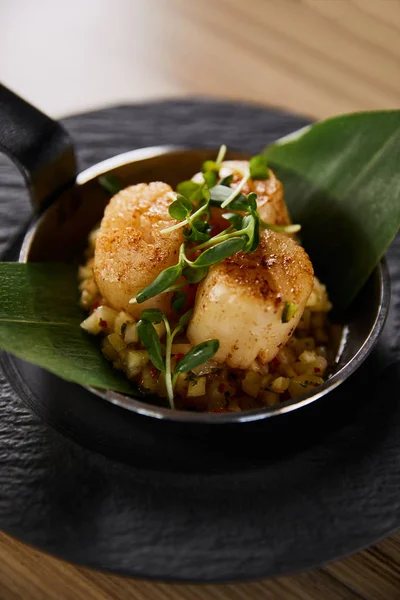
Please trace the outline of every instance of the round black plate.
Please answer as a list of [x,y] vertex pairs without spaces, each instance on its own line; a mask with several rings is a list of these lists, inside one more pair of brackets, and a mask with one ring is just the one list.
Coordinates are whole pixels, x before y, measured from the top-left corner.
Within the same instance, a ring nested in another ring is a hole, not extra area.
[[[360,549],[400,527],[400,241],[398,237],[388,254],[393,290],[392,310],[379,344],[361,369],[336,391],[310,407],[270,422],[187,432],[180,427],[131,414],[37,368],[2,354],[0,366],[0,527],[11,534],[56,555],[81,564],[142,577],[168,580],[213,581],[259,578],[311,567]],[[117,153],[144,146],[171,144],[214,147],[222,144],[255,153],[270,141],[306,124],[305,119],[255,106],[219,102],[185,101],[120,107],[72,117],[64,121],[75,141],[82,169]],[[22,182],[9,163],[2,160],[0,167],[0,252],[9,259],[15,258],[23,226],[29,212]]]

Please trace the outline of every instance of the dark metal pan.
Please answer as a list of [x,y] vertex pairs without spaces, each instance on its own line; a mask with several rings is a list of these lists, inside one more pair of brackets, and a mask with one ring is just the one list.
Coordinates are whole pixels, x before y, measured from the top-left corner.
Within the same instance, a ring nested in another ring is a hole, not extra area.
[[[116,175],[124,185],[154,180],[162,180],[173,186],[178,182],[191,177],[205,159],[212,158],[215,154],[212,150],[179,148],[168,146],[146,148],[119,155],[96,165],[77,175],[72,143],[64,128],[0,84],[0,150],[8,154],[24,175],[36,214],[22,245],[20,262],[69,261],[84,249],[89,231],[101,218],[109,198],[97,181],[98,176],[105,173]],[[110,391],[90,390],[104,399],[136,413],[159,419],[190,423],[222,424],[255,421],[286,413],[302,407],[322,398],[349,377],[367,357],[381,333],[388,311],[390,299],[390,280],[384,260],[375,270],[356,300],[357,310],[350,310],[345,317],[347,324],[346,335],[334,374],[313,393],[300,398],[282,403],[278,406],[239,413],[219,414],[189,413],[150,405],[138,399]],[[246,158],[246,154],[231,152],[228,158]]]

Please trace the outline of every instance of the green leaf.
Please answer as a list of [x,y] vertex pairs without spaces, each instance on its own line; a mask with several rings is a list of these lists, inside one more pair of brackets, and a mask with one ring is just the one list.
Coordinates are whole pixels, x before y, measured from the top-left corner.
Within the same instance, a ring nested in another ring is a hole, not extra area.
[[187,180],[178,184],[176,188],[177,193],[181,194],[189,200],[193,202],[197,202],[201,200],[203,196],[202,189],[204,185],[195,182],[191,180]]
[[217,184],[219,185],[217,185],[210,189],[210,192],[211,200],[215,202],[220,203],[224,202],[232,193],[232,189],[223,185]]
[[230,213],[226,213],[222,214],[222,217],[227,220],[234,226],[236,230],[241,230],[242,228],[243,218],[241,214],[236,213],[228,212]]
[[199,366],[212,358],[218,350],[219,346],[219,341],[215,339],[203,342],[191,349],[183,358],[179,360],[175,367],[174,374],[183,373],[187,372]]
[[207,173],[208,172],[214,172],[218,173],[219,171],[219,167],[216,162],[211,160],[208,160],[204,162],[202,166],[202,170],[203,174]]
[[187,298],[187,294],[181,290],[177,290],[179,291],[174,292],[171,302],[171,306],[174,312],[180,313],[183,308],[186,302]]
[[204,180],[208,187],[209,188],[211,188],[215,186],[217,182],[218,173],[214,171],[211,171],[203,173]]
[[243,249],[247,242],[242,238],[237,237],[222,242],[204,251],[193,263],[194,267],[208,267],[217,263]]
[[286,323],[290,321],[298,311],[298,306],[296,303],[290,302],[285,302],[285,303],[282,314],[282,323]]
[[331,118],[301,130],[281,140],[265,152],[271,167],[283,182],[286,201],[293,220],[302,225],[302,241],[313,262],[316,273],[327,286],[334,308],[339,311],[345,309],[356,296],[383,255],[399,229],[400,217],[400,110],[357,113]]
[[211,226],[206,222],[199,220],[195,220],[197,221],[192,222],[192,229],[186,229],[183,231],[185,238],[189,241],[196,241],[200,242],[209,241],[210,237]]
[[149,308],[151,309],[146,309],[142,311],[141,315],[141,319],[143,319],[152,323],[160,323],[163,319],[163,314],[160,310],[153,308]]
[[165,371],[165,367],[162,352],[161,343],[153,324],[149,321],[142,319],[137,323],[137,329],[139,338],[143,344],[149,356],[150,360],[155,367],[161,371]]
[[[226,200],[230,197],[233,191],[231,188],[219,184],[210,189],[211,205],[218,207]],[[229,209],[234,210],[248,210],[248,202],[246,197],[242,194],[238,194],[229,204]]]
[[172,202],[168,208],[169,215],[173,218],[177,220],[183,220],[187,217],[189,212],[187,209],[179,200],[174,200],[176,201]]
[[136,301],[139,303],[142,303],[155,296],[165,291],[181,276],[182,270],[182,266],[179,264],[168,268],[161,272],[151,284],[139,292],[136,297]]
[[79,300],[76,265],[43,263],[39,264],[0,263],[0,348],[37,365],[67,380],[85,385],[114,390],[125,393],[132,393],[134,388],[103,356],[100,349],[99,340],[85,332],[79,325],[86,316],[77,304]]
[[251,179],[256,180],[264,180],[269,178],[269,173],[267,160],[266,156],[262,155],[258,155],[251,158],[249,162],[250,175]]
[[188,323],[192,315],[193,310],[191,309],[188,310],[188,311],[181,316],[178,322],[178,325],[179,329],[183,329]]
[[242,224],[242,228],[241,233],[247,236],[248,240],[245,245],[243,249],[246,252],[254,252],[258,248],[259,242],[259,220],[258,213],[253,213],[246,215],[243,219]]
[[111,175],[103,175],[98,177],[98,181],[101,186],[112,196],[118,193],[122,189],[122,185],[120,181],[117,176]]
[[178,193],[176,199],[179,202],[186,208],[188,213],[192,212],[193,206],[192,202],[183,195]]
[[219,181],[219,185],[230,187],[231,183],[233,182],[234,176],[235,175],[231,174],[223,178]]
[[257,194],[253,192],[254,193],[250,193],[247,198],[248,205],[251,210],[256,211],[257,209]]
[[184,269],[182,273],[185,278],[188,282],[193,283],[197,283],[204,279],[208,272],[208,267],[200,268],[192,268],[189,266]]

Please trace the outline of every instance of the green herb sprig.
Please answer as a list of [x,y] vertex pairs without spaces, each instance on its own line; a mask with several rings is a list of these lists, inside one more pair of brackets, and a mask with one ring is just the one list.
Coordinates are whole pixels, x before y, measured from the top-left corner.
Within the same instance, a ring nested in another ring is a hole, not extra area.
[[[250,171],[246,173],[233,191],[230,187],[233,179],[231,175],[217,183],[219,172],[226,150],[224,145],[220,150],[216,161],[206,161],[202,168],[204,182],[184,181],[177,186],[177,193],[171,192],[170,196],[172,200],[169,210],[170,216],[180,222],[161,231],[162,234],[167,234],[180,228],[185,228],[183,233],[186,240],[180,247],[178,263],[162,271],[151,284],[139,292],[131,302],[142,303],[159,294],[179,291],[187,282],[198,283],[206,276],[209,267],[240,251],[253,253],[259,245],[259,229],[263,225],[257,210],[257,196],[254,192],[244,196],[242,190],[252,174],[258,177],[270,177],[264,156],[254,157],[250,162]],[[228,206],[233,212],[222,214],[230,224],[227,228],[211,238],[210,207],[224,208]],[[184,292],[180,292],[178,305],[176,295],[173,300],[174,310],[185,302]],[[190,260],[188,255],[200,250],[203,252],[194,260]],[[188,249],[189,242],[194,244]],[[183,276],[184,282],[178,282]]]
[[[148,353],[150,360],[155,367],[164,374],[168,398],[171,409],[175,409],[174,398],[174,388],[179,374],[188,372],[212,358],[218,350],[219,346],[218,340],[208,340],[194,347],[176,363],[174,371],[171,370],[171,352],[173,340],[178,332],[182,331],[189,321],[191,316],[192,311],[190,310],[184,313],[180,318],[176,327],[172,330],[166,315],[157,309],[147,309],[142,312],[140,321],[138,322],[137,327],[139,338]],[[161,343],[153,324],[164,322],[166,330],[166,342],[165,357],[163,356]]]
[[122,185],[118,177],[111,175],[103,175],[98,177],[98,181],[102,188],[112,196],[118,193],[122,189]]

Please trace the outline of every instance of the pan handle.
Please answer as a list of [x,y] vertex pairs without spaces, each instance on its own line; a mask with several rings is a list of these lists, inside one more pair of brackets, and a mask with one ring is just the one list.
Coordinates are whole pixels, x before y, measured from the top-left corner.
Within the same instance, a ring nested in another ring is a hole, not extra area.
[[10,157],[22,173],[27,184],[33,205],[37,212],[42,212],[59,194],[62,190],[74,183],[76,175],[76,164],[74,152],[71,140],[64,128],[58,122],[54,121],[0,83],[0,150]]

